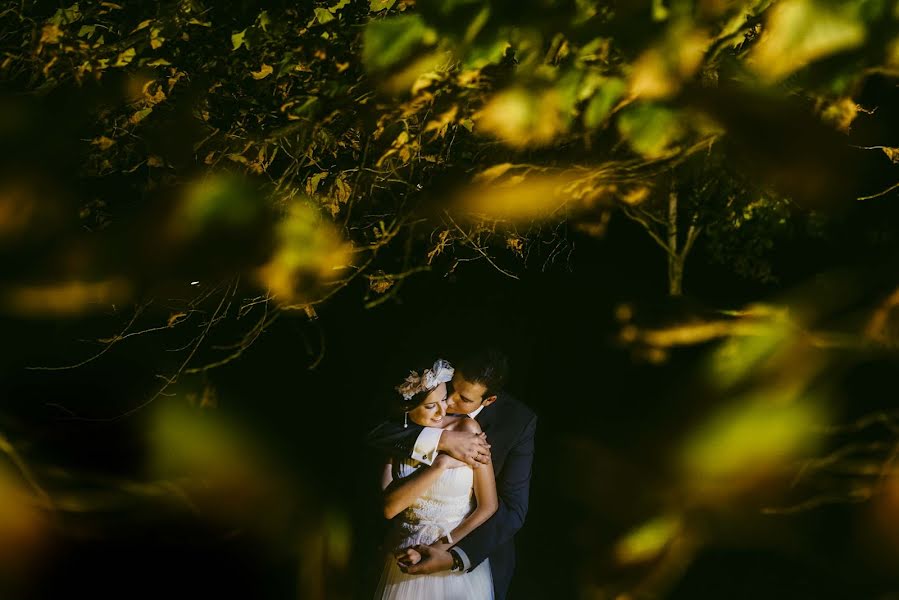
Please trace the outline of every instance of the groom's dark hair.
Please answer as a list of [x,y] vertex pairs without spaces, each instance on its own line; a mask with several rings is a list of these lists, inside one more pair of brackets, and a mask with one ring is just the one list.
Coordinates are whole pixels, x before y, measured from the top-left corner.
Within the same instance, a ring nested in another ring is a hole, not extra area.
[[485,386],[484,398],[496,395],[501,392],[508,376],[508,359],[504,353],[494,348],[484,348],[473,353],[464,355],[454,364],[454,368],[459,371],[466,380]]

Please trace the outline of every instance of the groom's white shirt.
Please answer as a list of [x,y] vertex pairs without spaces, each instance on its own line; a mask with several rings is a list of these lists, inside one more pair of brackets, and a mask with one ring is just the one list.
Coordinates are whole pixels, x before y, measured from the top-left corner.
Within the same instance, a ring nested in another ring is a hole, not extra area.
[[[416,440],[411,456],[414,459],[429,465],[431,465],[436,458],[438,453],[438,446],[443,429],[426,427],[422,431]],[[469,559],[462,549],[458,547],[453,547],[463,562],[464,570],[469,570],[471,564]],[[468,417],[474,418],[485,408],[482,404],[478,409],[468,414]]]

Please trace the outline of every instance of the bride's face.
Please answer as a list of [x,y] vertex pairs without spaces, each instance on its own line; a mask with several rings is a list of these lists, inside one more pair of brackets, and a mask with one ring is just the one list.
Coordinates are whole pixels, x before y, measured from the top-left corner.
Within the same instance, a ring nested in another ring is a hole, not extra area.
[[420,404],[413,409],[409,411],[408,416],[411,421],[419,425],[426,427],[440,427],[446,414],[447,402],[447,393],[446,384],[440,384],[439,386],[430,391]]

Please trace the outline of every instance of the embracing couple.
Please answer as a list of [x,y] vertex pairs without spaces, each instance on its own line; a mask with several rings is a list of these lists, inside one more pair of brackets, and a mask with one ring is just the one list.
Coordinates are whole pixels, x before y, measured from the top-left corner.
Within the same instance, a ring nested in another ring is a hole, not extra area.
[[537,416],[527,407],[502,391],[507,371],[507,359],[497,351],[485,350],[468,355],[453,365],[441,359],[413,372],[396,388],[395,405],[398,418],[381,424],[368,435],[369,444],[385,453],[382,480],[384,515],[392,521],[386,545],[388,551],[375,599],[412,600],[476,600],[505,599],[515,565],[514,535],[524,523],[527,510]]

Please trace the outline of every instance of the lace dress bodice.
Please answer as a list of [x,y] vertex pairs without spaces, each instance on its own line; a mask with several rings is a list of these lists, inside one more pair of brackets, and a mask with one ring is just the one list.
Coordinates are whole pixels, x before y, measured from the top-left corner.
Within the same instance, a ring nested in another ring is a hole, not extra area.
[[[395,547],[405,547],[416,544],[429,544],[449,534],[474,508],[473,482],[473,471],[469,466],[445,470],[435,482],[394,520]],[[395,463],[393,467],[394,480],[408,477],[421,468],[428,468],[426,464],[410,459]]]
[[[494,600],[494,594],[489,558],[470,571],[443,571],[427,575],[412,575],[402,572],[398,566],[393,551],[421,544],[430,544],[447,535],[471,512],[475,504],[473,489],[474,473],[468,466],[443,471],[435,482],[417,499],[393,520],[382,576],[374,595],[374,600]],[[407,459],[393,464],[392,476],[396,480],[411,476],[418,470],[428,466],[411,459]]]

